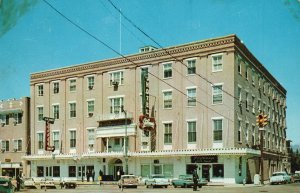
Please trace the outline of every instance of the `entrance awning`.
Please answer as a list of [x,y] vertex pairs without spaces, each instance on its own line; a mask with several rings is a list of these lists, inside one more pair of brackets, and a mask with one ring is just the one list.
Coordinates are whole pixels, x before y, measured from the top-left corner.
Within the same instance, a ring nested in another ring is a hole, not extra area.
[[17,109],[10,109],[0,110],[0,114],[5,115],[6,114],[10,114],[23,113],[23,110],[19,108],[15,108]]

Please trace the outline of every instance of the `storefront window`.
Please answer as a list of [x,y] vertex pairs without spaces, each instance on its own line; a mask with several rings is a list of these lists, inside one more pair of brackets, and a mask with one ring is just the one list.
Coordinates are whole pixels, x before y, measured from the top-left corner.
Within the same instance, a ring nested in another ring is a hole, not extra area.
[[76,177],[76,166],[69,166],[69,177]]
[[141,176],[144,177],[149,177],[150,175],[150,165],[141,165]]
[[163,174],[162,169],[162,165],[153,165],[153,174]]
[[44,167],[42,166],[37,166],[37,177],[44,177]]
[[53,166],[53,177],[60,177],[60,166]]
[[222,164],[213,164],[213,177],[218,178],[223,178],[224,176],[224,165]]
[[172,178],[173,176],[173,165],[171,164],[167,164],[163,166],[164,173],[163,171],[164,176],[168,178]]

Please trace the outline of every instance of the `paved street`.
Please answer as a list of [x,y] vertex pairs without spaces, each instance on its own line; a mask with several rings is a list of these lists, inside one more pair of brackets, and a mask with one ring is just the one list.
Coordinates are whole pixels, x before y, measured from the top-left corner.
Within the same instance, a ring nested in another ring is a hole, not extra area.
[[[251,185],[241,186],[243,185],[221,186],[205,186],[196,192],[209,193],[259,193],[263,192],[276,193],[299,193],[300,187],[300,183],[296,184],[278,185],[255,186]],[[73,189],[47,189],[47,193],[82,193],[97,192],[110,193],[123,192],[115,185],[106,185],[100,187],[96,185],[83,185]],[[182,193],[193,192],[192,188],[184,189],[186,188],[174,188],[170,186],[169,188],[159,188],[149,189],[144,186],[141,186],[136,189],[124,189],[123,191],[124,193],[128,192],[133,193],[161,193],[165,192],[172,193]],[[45,192],[44,190],[38,189],[28,189],[20,191],[22,192],[30,193]]]

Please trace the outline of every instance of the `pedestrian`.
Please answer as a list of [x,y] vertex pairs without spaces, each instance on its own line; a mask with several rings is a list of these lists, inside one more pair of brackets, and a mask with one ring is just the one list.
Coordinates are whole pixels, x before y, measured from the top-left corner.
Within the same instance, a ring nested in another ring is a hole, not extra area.
[[197,191],[198,181],[199,177],[197,173],[197,168],[196,168],[193,173],[193,191]]
[[16,179],[17,183],[17,191],[20,191],[21,180],[20,175],[17,175]]
[[94,168],[92,171],[92,179],[94,183],[95,173]]
[[101,169],[99,172],[98,181],[99,179],[99,184],[101,187],[101,184],[103,173]]
[[117,174],[117,180],[119,180],[121,176],[121,172],[120,169],[118,169]]
[[89,182],[90,174],[89,170],[88,169],[86,173],[87,181],[88,182]]

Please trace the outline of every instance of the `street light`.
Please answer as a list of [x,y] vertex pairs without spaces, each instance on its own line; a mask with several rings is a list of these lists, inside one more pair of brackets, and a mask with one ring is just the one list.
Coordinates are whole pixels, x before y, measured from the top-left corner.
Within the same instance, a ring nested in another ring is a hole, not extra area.
[[127,112],[128,111],[124,110],[124,106],[122,104],[121,109],[121,110],[125,115],[125,132],[124,145],[124,149],[125,165],[125,174],[128,174],[128,153],[127,140],[128,142],[127,135]]

